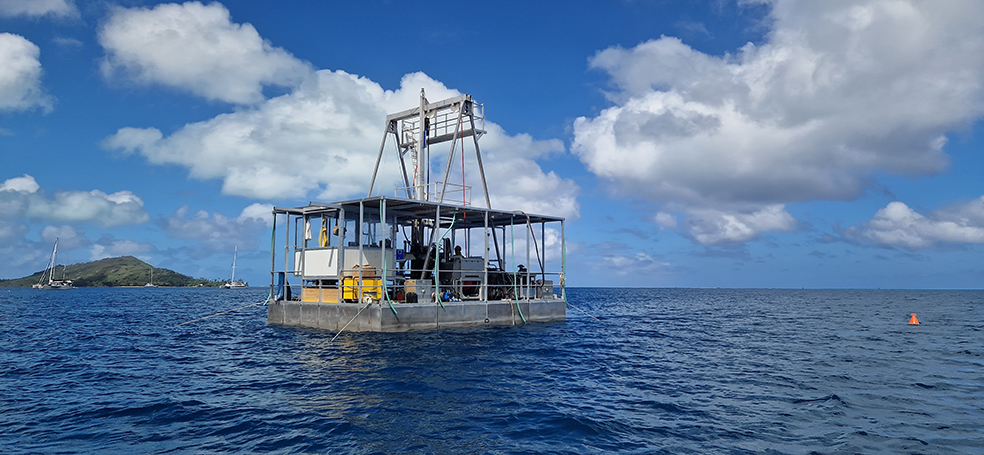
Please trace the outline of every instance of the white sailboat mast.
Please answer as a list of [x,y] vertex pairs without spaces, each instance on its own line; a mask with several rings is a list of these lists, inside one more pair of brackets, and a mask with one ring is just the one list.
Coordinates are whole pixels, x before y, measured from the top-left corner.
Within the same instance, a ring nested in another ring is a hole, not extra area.
[[55,269],[56,263],[56,256],[57,252],[58,238],[56,238],[53,249],[50,265],[49,275],[49,279],[48,284],[52,284],[53,280],[53,274]]

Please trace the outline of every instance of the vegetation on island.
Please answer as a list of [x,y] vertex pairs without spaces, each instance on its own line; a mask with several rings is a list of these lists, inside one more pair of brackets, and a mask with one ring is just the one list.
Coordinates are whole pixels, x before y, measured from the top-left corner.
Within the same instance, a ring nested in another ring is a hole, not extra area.
[[[151,270],[153,270],[153,284],[160,286],[192,287],[197,286],[215,287],[223,284],[224,280],[212,280],[187,276],[168,269],[154,267],[139,259],[132,256],[109,258],[91,262],[68,265],[57,265],[53,275],[56,280],[72,280],[76,287],[143,286],[151,282]],[[43,270],[26,277],[6,280],[0,279],[0,287],[30,287],[40,280]]]

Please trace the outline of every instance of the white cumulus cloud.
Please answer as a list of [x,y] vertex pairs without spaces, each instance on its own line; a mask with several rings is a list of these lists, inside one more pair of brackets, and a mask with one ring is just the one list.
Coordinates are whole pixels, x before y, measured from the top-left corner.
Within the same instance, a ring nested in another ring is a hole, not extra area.
[[787,232],[795,229],[796,221],[784,208],[782,204],[773,204],[754,211],[746,212],[700,208],[695,208],[687,210],[687,229],[696,241],[704,245],[716,245],[749,241],[757,237],[760,232],[769,231],[782,231]]
[[107,227],[128,224],[137,224],[149,221],[149,215],[145,212],[143,200],[129,191],[121,191],[109,194],[96,190],[87,192],[81,191],[65,191],[55,192],[52,199],[42,199],[32,200],[25,215],[32,218],[74,222],[88,222]]
[[183,4],[161,4],[151,8],[115,8],[99,31],[99,42],[107,52],[101,68],[106,76],[120,73],[140,83],[159,84],[190,92],[208,99],[240,104],[247,104],[263,101],[263,86],[295,87],[311,73],[309,66],[281,48],[276,47],[262,38],[252,25],[231,23],[229,11],[219,3],[188,2]]
[[241,222],[246,222],[252,220],[256,220],[261,221],[268,225],[272,225],[273,219],[272,212],[274,207],[272,204],[254,203],[244,208],[241,213],[237,218],[237,221]]
[[28,16],[31,17],[50,16],[59,17],[75,17],[80,14],[73,1],[69,0],[0,0],[0,17]]
[[[101,143],[106,149],[143,155],[150,163],[185,166],[194,179],[222,179],[222,193],[261,199],[300,198],[310,195],[322,201],[365,194],[383,133],[385,115],[419,105],[419,91],[425,89],[430,102],[461,94],[422,73],[406,74],[398,90],[385,90],[372,80],[342,71],[315,70],[282,49],[271,46],[250,24],[235,24],[222,4],[190,2],[182,4],[162,4],[152,8],[116,8],[100,31],[100,41],[106,52],[103,67],[107,74],[121,71],[140,82],[163,84],[213,99],[249,105],[204,121],[192,123],[165,137],[158,128],[122,128]],[[481,142],[486,172],[490,182],[490,196],[496,207],[578,217],[577,184],[541,168],[535,159],[566,151],[560,140],[537,141],[526,135],[510,136],[494,123],[485,123],[488,133]],[[375,191],[388,194],[401,179],[395,154],[388,147]],[[469,169],[465,174],[473,191],[472,204],[483,204],[479,177]],[[287,86],[289,93],[265,100],[261,89],[267,85]],[[434,174],[440,173],[446,152],[432,150]]]
[[33,177],[25,173],[24,176],[7,179],[7,180],[0,184],[0,191],[14,191],[22,193],[36,193],[40,188],[40,186]]
[[139,128],[125,127],[119,129],[116,134],[107,138],[101,142],[102,147],[108,150],[117,150],[127,155],[133,153],[137,150],[144,147],[148,147],[159,141],[164,137],[161,131],[155,128]]
[[[141,154],[154,164],[174,164],[187,167],[192,177],[202,179],[222,179],[222,193],[261,199],[313,196],[322,201],[365,195],[382,136],[386,113],[399,111],[418,105],[420,88],[424,88],[430,101],[461,94],[421,73],[408,74],[402,79],[400,90],[388,91],[369,79],[339,71],[321,70],[291,93],[273,98],[254,106],[188,125],[164,138],[156,128],[124,128],[102,141],[105,148]],[[580,213],[576,198],[579,188],[573,181],[543,170],[535,160],[565,150],[560,140],[537,141],[526,135],[510,136],[494,123],[486,122],[487,133],[480,142],[494,207],[573,217]],[[399,180],[398,159],[389,144],[375,191],[389,194]],[[480,180],[474,172],[475,164],[469,164],[466,178],[473,191],[472,204],[483,205]],[[447,151],[433,149],[433,173],[442,173]],[[465,159],[474,161],[473,152],[468,151]]]
[[935,211],[928,216],[922,215],[903,203],[896,201],[879,210],[869,222],[847,228],[843,233],[847,238],[886,247],[897,247],[912,251],[924,249],[947,243],[968,243],[977,244],[984,243],[984,196],[970,202]]
[[0,33],[0,111],[17,111],[35,108],[40,108],[45,111],[50,111],[53,103],[52,98],[42,90],[41,80],[43,72],[40,60],[40,49],[33,43],[21,36],[9,33]]
[[106,227],[148,222],[150,218],[144,208],[143,200],[128,190],[108,194],[99,190],[85,191],[55,191],[50,199],[44,193],[32,176],[26,175],[9,179],[0,184],[0,217],[13,218],[23,217],[42,220],[65,222],[90,223]]
[[384,90],[369,81],[341,72],[321,71],[319,76],[292,93],[274,98],[253,108],[220,115],[209,120],[190,124],[169,136],[151,142],[160,133],[155,129],[123,129],[104,141],[104,145],[120,144],[123,148],[134,147],[152,163],[185,165],[195,179],[223,179],[223,193],[263,199],[304,196],[311,192],[329,197],[351,194],[366,185],[373,165],[385,114],[379,107]]
[[699,52],[673,37],[662,37],[628,49],[617,47],[601,51],[589,61],[592,67],[608,72],[615,89],[609,96],[614,105],[594,117],[575,120],[572,149],[592,172],[609,181],[615,193],[673,207],[693,218],[686,223],[691,236],[705,245],[754,239],[755,232],[789,230],[793,222],[783,205],[814,200],[852,200],[872,185],[874,172],[914,175],[935,174],[947,166],[945,132],[965,127],[984,112],[984,24],[977,19],[984,13],[984,2],[922,2],[906,0],[881,0],[842,2],[771,0],[770,30],[760,45],[749,43],[733,54],[714,56]]

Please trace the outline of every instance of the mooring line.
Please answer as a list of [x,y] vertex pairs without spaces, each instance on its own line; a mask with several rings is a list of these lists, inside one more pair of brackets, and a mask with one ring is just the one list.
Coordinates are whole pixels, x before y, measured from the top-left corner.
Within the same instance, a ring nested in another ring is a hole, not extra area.
[[566,302],[567,305],[571,307],[580,311],[586,315],[599,322],[603,322],[602,321],[584,310],[581,309],[573,305],[568,302]]
[[348,326],[349,325],[360,315],[362,311],[372,305],[372,302],[368,303],[364,306],[364,307],[360,309],[354,317],[344,326],[342,328],[329,342],[330,343],[334,341]]
[[227,313],[254,306],[264,304],[268,302],[268,300],[264,301],[247,305],[229,310],[224,311],[214,314],[182,323],[176,326],[180,326],[188,324],[194,322],[206,319]]

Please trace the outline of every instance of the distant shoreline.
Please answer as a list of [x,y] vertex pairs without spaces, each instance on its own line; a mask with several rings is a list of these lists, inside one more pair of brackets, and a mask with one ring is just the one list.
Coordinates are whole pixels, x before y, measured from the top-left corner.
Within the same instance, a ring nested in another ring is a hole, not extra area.
[[[222,286],[168,286],[159,285],[154,287],[149,287],[137,285],[128,285],[124,286],[76,286],[76,289],[107,289],[111,288],[122,289],[134,289],[145,288],[152,289],[156,288],[179,289],[186,289],[201,288],[206,289],[208,288],[221,289]],[[16,286],[0,285],[0,288],[18,288],[31,289],[31,286]],[[257,287],[248,287],[252,289]]]

